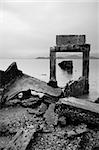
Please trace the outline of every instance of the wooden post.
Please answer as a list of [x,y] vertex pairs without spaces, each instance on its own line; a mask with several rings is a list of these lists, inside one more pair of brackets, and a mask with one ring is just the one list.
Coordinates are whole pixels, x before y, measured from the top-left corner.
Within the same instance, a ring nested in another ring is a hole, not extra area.
[[86,49],[83,51],[83,73],[82,73],[84,77],[85,75],[86,80],[85,87],[84,94],[88,94],[89,92],[89,55],[90,49],[90,45],[86,45],[88,46],[84,48]]
[[48,84],[53,87],[57,87],[56,74],[56,54],[55,49],[51,47],[50,50],[50,80]]

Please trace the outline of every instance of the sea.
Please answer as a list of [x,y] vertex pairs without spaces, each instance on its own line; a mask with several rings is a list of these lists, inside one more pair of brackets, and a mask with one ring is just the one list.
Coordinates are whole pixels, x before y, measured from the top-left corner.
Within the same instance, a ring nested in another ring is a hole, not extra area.
[[[24,73],[37,78],[43,81],[48,82],[49,82],[50,70],[50,63],[49,59],[17,59],[13,58],[15,59],[0,59],[0,70],[4,70],[5,71],[9,65],[13,62],[16,62],[19,69],[23,71],[23,73]],[[73,80],[77,80],[81,75],[82,77],[82,59],[69,59],[73,61],[73,72],[72,74],[68,74],[67,71],[63,71],[59,66],[58,63],[59,63],[64,60],[70,60],[68,59],[57,59],[56,62],[56,77],[58,84],[58,86],[63,87],[65,86],[68,81]],[[90,59],[89,68],[89,94],[82,97],[83,98],[87,98],[89,100],[93,101],[99,97],[99,59]]]

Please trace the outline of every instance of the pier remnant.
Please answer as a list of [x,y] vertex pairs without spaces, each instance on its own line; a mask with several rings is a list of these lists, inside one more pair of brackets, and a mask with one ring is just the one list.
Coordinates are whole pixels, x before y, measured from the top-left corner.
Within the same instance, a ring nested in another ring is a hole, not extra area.
[[82,62],[83,67],[82,72],[82,77],[83,75],[86,79],[85,87],[84,91],[84,95],[85,94],[89,93],[89,58],[90,48],[90,44],[86,44],[86,36],[84,35],[56,35],[56,46],[50,48],[50,78],[49,85],[53,86],[54,84],[54,87],[57,87],[56,72],[56,52],[82,52],[83,56],[83,64]]

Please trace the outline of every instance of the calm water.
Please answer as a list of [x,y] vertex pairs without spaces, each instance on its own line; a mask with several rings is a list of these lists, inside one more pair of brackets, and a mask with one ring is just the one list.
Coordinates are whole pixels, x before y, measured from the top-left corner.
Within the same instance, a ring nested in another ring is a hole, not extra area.
[[[0,59],[0,69],[2,70],[6,70],[7,67],[14,61],[16,61],[19,69],[23,71],[23,72],[39,79],[48,82],[49,80],[49,76],[50,72],[49,67],[49,60],[47,59]],[[61,70],[59,66],[58,65],[59,61],[60,62],[64,60],[59,59],[57,60],[56,73],[58,84],[58,85],[62,87],[65,86],[68,81],[74,79],[78,79],[82,74],[82,60],[78,59],[74,59],[73,62],[73,73],[74,74],[70,75],[65,71]],[[99,71],[98,67],[99,65],[99,60],[90,60],[90,68],[89,77],[90,89],[90,93],[88,97],[89,99],[93,100],[97,97],[99,97]]]

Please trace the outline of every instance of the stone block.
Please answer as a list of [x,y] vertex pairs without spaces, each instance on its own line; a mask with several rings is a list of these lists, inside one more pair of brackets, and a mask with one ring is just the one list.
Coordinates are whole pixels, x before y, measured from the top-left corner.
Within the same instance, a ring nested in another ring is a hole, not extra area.
[[85,35],[56,35],[56,45],[58,46],[62,46],[70,44],[73,45],[81,45],[85,44],[85,39],[86,41]]

